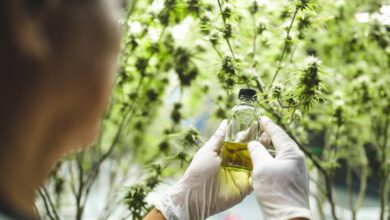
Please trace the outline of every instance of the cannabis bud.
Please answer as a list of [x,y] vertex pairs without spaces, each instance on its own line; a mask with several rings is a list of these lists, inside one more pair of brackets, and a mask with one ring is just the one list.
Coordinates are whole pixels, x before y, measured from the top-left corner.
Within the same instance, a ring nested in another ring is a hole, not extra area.
[[280,99],[282,96],[282,92],[283,90],[281,85],[275,85],[272,92],[272,96],[277,99]]
[[200,22],[201,32],[206,35],[208,35],[210,32],[209,24],[210,20],[209,14],[207,13],[206,13],[201,17]]
[[299,97],[301,105],[305,108],[309,108],[311,104],[315,101],[319,101],[319,97],[318,96],[320,93],[320,83],[321,81],[319,75],[319,66],[321,62],[319,59],[313,56],[309,56],[306,60],[306,67],[303,72],[300,79],[299,89]]
[[226,24],[224,29],[223,30],[223,37],[226,39],[228,39],[232,37],[232,28],[231,24]]
[[215,116],[221,119],[223,119],[227,118],[227,115],[225,110],[221,108],[218,108],[215,114],[217,115]]
[[218,33],[215,33],[211,35],[210,38],[211,39],[209,39],[213,46],[216,46],[218,43],[219,37]]
[[153,176],[149,177],[146,181],[146,186],[150,188],[150,189],[154,189],[160,182],[159,178],[157,177],[159,176]]
[[188,8],[187,6],[189,12],[191,12],[197,15],[199,14],[200,9],[199,4],[199,0],[190,0],[186,3],[188,4]]
[[159,145],[159,150],[164,153],[168,153],[166,152],[168,151],[170,146],[169,145],[168,141],[166,140],[162,141]]
[[229,4],[225,4],[222,9],[222,13],[223,19],[227,19],[230,18],[230,17],[232,13],[232,6],[228,3]]
[[186,147],[190,147],[194,145],[196,145],[197,140],[198,142],[199,137],[198,137],[199,135],[197,131],[193,129],[189,129],[185,134],[184,137],[181,142],[182,142],[182,145]]
[[174,123],[177,124],[179,123],[182,117],[181,114],[180,110],[182,106],[181,103],[176,103],[175,102],[174,107],[171,114],[171,118]]
[[298,0],[297,7],[297,9],[302,10],[307,9],[305,8],[309,8],[309,3],[310,5],[311,0]]
[[145,200],[148,193],[148,192],[145,188],[145,186],[140,185],[136,185],[132,187],[131,187],[124,199],[125,202],[132,215],[137,219],[141,219],[143,217],[142,212],[142,210],[146,209],[147,205],[147,203]]
[[250,13],[253,15],[257,13],[259,8],[258,5],[257,1],[256,0],[254,1],[253,2],[249,9]]
[[182,168],[186,162],[187,164],[188,158],[187,160],[188,156],[185,152],[180,152],[176,157],[177,161],[178,159]]
[[343,121],[343,111],[342,106],[337,106],[334,113],[333,117],[335,118],[337,126],[340,127],[342,125]]
[[189,51],[184,48],[180,47],[175,50],[174,57],[176,62],[175,63],[175,70],[177,74],[182,86],[189,86],[193,80],[197,77],[199,72],[196,66],[191,65],[190,60],[191,55]]
[[148,96],[149,101],[153,101],[152,102],[157,100],[158,96],[158,94],[156,90],[154,89],[149,89],[146,94],[147,98]]
[[266,27],[264,23],[259,23],[259,25],[257,27],[257,32],[260,36],[266,29]]
[[136,64],[135,65],[138,71],[143,75],[147,74],[145,72],[148,65],[149,60],[146,58],[141,58],[143,57],[139,58],[136,60]]
[[222,63],[222,68],[223,72],[227,73],[229,75],[235,75],[236,72],[234,67],[232,58],[229,56],[227,56],[223,58]]
[[218,72],[218,77],[220,81],[226,89],[231,89],[234,85],[236,82],[235,78],[236,76],[236,72],[235,67],[234,67],[232,58],[229,56],[227,56],[222,59],[222,67],[219,73]]

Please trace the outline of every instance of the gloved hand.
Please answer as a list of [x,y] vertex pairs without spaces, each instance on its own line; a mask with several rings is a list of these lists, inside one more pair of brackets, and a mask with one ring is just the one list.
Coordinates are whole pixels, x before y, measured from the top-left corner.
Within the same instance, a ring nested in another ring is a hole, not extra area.
[[252,190],[249,172],[239,172],[231,170],[227,170],[220,166],[221,162],[221,158],[219,154],[221,148],[223,144],[227,125],[226,119],[221,124],[213,136],[208,141],[195,155],[192,161],[181,180],[156,204],[156,208],[161,211],[165,218],[169,220],[201,220],[205,219],[209,216],[227,209],[241,202]]
[[252,159],[253,167],[252,178],[254,191],[263,213],[264,219],[269,220],[285,220],[300,217],[310,219],[311,217],[308,198],[309,190],[309,183],[308,174],[304,159],[304,155],[295,142],[278,126],[266,117],[261,117],[261,123],[262,129],[269,135],[276,151],[276,157],[272,157],[263,144],[253,141],[248,144],[248,149]]

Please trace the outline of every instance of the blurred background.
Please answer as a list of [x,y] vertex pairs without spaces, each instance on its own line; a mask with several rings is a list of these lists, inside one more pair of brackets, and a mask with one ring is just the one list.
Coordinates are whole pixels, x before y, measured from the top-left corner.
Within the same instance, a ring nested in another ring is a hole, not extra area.
[[[111,101],[102,122],[100,136],[87,150],[70,155],[57,165],[50,178],[37,195],[36,207],[42,219],[141,219],[161,196],[180,178],[195,152],[214,131],[221,120],[229,117],[229,111],[236,103],[239,88],[254,88],[259,93],[256,107],[260,115],[266,115],[282,126],[305,153],[310,171],[310,201],[314,219],[372,219],[389,220],[390,160],[389,128],[390,122],[390,2],[382,0],[255,0],[134,0],[121,2],[122,13],[118,21],[122,26],[122,41],[116,83]],[[261,219],[261,212],[254,196],[250,195],[241,204],[208,219],[215,220]]]

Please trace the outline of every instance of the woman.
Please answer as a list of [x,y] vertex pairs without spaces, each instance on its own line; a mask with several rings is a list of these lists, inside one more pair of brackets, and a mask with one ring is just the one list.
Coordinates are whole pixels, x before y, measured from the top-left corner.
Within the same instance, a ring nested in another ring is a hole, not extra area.
[[[62,156],[90,143],[96,137],[100,118],[106,107],[113,84],[116,62],[119,51],[119,28],[115,18],[112,0],[5,0],[0,2],[0,55],[0,99],[0,176],[0,219],[36,219],[33,209],[35,191],[44,181],[53,166]],[[277,151],[276,158],[271,157],[261,143],[253,142],[249,146],[254,165],[253,178],[253,187],[266,219],[279,219],[310,218],[307,174],[303,156],[293,141],[277,125],[265,118],[261,120],[265,131],[269,133]],[[196,155],[186,173],[176,186],[163,198],[145,219],[201,219],[228,208],[238,203],[253,190],[250,184],[244,183],[237,190],[235,194],[227,198],[219,196],[220,184],[218,177],[220,170],[220,159],[218,154],[223,138],[226,123],[222,123],[216,133]]]

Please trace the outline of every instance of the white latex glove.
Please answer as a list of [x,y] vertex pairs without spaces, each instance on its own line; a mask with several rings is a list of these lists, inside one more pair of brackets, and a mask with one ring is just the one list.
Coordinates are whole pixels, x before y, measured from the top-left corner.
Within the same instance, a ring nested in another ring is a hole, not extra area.
[[253,182],[253,188],[263,213],[265,220],[285,220],[299,217],[304,218],[311,219],[308,197],[309,193],[309,181],[308,174],[304,159],[304,155],[295,142],[278,126],[266,117],[261,117],[261,124],[264,131],[269,134],[276,151],[276,157],[272,157],[265,147],[261,143],[253,141],[248,144],[248,149],[252,158],[253,168],[252,178]]
[[238,172],[224,169],[220,166],[221,162],[221,158],[219,152],[223,144],[227,125],[226,119],[221,124],[215,133],[202,148],[198,150],[181,180],[156,204],[156,208],[161,211],[165,218],[169,220],[201,220],[205,219],[209,216],[227,209],[241,202],[252,190],[249,172]]

